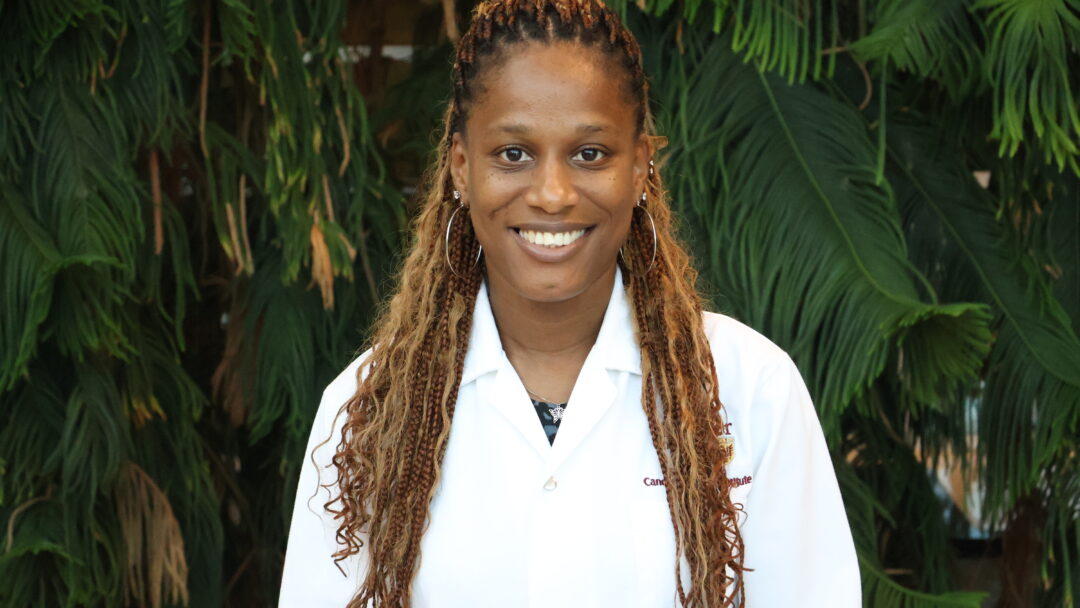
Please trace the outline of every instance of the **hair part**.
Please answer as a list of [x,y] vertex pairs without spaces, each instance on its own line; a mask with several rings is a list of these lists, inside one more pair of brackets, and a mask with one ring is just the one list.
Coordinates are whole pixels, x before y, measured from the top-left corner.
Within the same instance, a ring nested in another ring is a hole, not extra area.
[[[371,355],[358,372],[358,390],[342,409],[345,420],[333,460],[338,476],[329,486],[338,494],[324,506],[339,521],[337,563],[366,549],[369,567],[350,606],[409,607],[411,588],[419,562],[420,543],[439,476],[458,394],[476,299],[483,277],[482,264],[473,265],[480,247],[466,218],[459,216],[445,245],[444,232],[457,203],[451,198],[450,149],[452,134],[463,128],[468,106],[483,92],[477,81],[513,45],[524,41],[549,42],[570,40],[601,49],[608,58],[618,52],[639,109],[639,130],[655,138],[640,49],[617,15],[597,0],[485,0],[474,9],[473,21],[458,45],[454,71],[454,94],[446,110],[436,163],[426,172],[421,190],[425,201],[414,225],[414,238],[397,278],[397,289],[376,322]],[[669,511],[676,541],[675,571],[680,603],[687,607],[728,607],[743,603],[743,541],[735,520],[739,508],[730,501],[724,450],[717,439],[724,427],[715,366],[703,327],[701,301],[695,286],[697,274],[686,251],[676,238],[659,167],[646,180],[647,204],[656,232],[639,211],[634,213],[621,264],[641,350],[642,404],[665,481]],[[680,556],[689,564],[690,589],[683,589]],[[636,274],[649,266],[655,239],[655,258],[648,272]],[[443,245],[453,265],[462,275],[450,271]]]

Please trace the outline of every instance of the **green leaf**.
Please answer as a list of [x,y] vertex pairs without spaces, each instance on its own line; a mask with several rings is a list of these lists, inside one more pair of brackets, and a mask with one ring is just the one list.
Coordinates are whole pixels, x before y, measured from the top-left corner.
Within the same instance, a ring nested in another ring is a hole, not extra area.
[[996,343],[987,363],[988,374],[981,401],[979,451],[985,465],[983,479],[987,486],[987,508],[992,517],[999,517],[1021,497],[1039,485],[1045,468],[1061,448],[1063,439],[1075,435],[1080,417],[1080,343],[1069,320],[1033,260],[1020,246],[1010,227],[995,217],[993,200],[955,160],[954,148],[929,126],[894,118],[890,127],[891,172],[903,207],[919,211],[926,231],[938,226],[951,245],[938,248],[938,260],[971,278],[966,282],[955,282],[946,286],[957,296],[985,301],[995,313]]
[[[884,372],[889,350],[897,345],[926,357],[906,357],[905,375],[915,398],[934,403],[940,396],[939,387],[972,379],[991,343],[985,305],[958,302],[940,305],[921,274],[909,262],[896,206],[887,184],[876,184],[876,153],[861,118],[852,108],[809,85],[792,86],[742,63],[722,38],[711,39],[689,30],[684,33],[685,54],[649,36],[649,71],[655,74],[661,128],[673,141],[667,162],[679,172],[667,175],[675,203],[700,231],[699,256],[712,271],[707,278],[722,291],[737,316],[792,352],[810,387],[827,433],[836,439],[839,414]],[[923,302],[919,289],[926,291],[931,302]]]
[[1080,0],[981,0],[973,5],[972,10],[984,11],[989,37],[985,60],[986,76],[994,87],[994,125],[991,136],[1000,140],[999,155],[1013,157],[1031,130],[1046,163],[1055,163],[1060,171],[1067,165],[1080,176],[1080,116],[1075,81],[1075,56],[1080,43]]
[[880,0],[874,6],[874,27],[868,35],[851,43],[849,47],[862,61],[885,61],[903,71],[934,80],[951,94],[954,100],[958,100],[973,92],[981,82],[982,51],[978,40],[983,34],[980,21],[971,17],[968,10],[969,0]]
[[950,592],[936,595],[923,593],[906,588],[893,581],[861,553],[859,559],[862,576],[863,596],[864,605],[879,608],[980,608],[989,594],[982,592]]
[[3,266],[2,276],[6,278],[2,306],[4,313],[0,321],[0,394],[9,389],[25,371],[39,341],[38,330],[50,311],[54,276],[62,258],[49,235],[27,212],[25,199],[10,185],[0,181],[0,196],[6,201],[0,208],[0,262]]

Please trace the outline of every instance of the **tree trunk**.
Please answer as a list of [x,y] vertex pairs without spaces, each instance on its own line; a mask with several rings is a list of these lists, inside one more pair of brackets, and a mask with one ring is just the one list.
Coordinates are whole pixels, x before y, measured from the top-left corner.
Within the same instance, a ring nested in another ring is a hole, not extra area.
[[1003,537],[1003,552],[1001,560],[1002,593],[997,608],[1029,608],[1034,605],[1036,588],[1039,583],[1039,566],[1042,554],[1042,529],[1045,523],[1045,514],[1040,499],[1033,495],[1027,495],[1019,500],[1010,515]]

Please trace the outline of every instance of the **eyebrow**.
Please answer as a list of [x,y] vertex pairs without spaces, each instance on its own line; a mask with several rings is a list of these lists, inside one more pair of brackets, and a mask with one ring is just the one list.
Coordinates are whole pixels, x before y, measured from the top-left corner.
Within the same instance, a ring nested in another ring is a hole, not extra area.
[[[523,124],[517,123],[498,125],[495,130],[507,133],[518,135],[527,135],[530,131],[529,127]],[[576,133],[589,134],[603,132],[608,130],[607,126],[592,124],[578,124],[575,129]]]

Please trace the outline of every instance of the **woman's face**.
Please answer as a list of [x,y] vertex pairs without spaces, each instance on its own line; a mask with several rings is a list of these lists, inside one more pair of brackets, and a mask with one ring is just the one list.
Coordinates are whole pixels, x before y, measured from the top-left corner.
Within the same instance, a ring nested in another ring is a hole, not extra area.
[[524,299],[547,302],[565,301],[583,293],[587,288],[614,271],[618,249],[626,239],[633,209],[642,195],[650,154],[647,135],[635,135],[636,107],[628,100],[625,70],[594,49],[567,42],[544,44],[529,42],[510,47],[502,60],[482,71],[465,126],[465,135],[454,133],[451,152],[451,172],[455,186],[462,194],[485,257],[489,280],[496,289],[508,288]]

